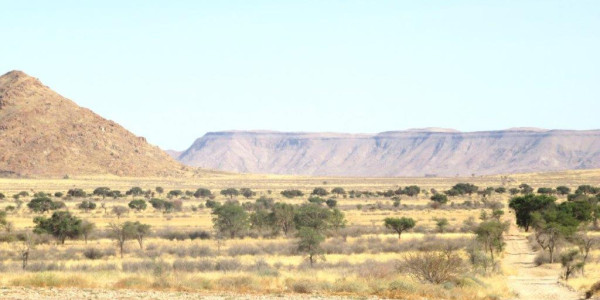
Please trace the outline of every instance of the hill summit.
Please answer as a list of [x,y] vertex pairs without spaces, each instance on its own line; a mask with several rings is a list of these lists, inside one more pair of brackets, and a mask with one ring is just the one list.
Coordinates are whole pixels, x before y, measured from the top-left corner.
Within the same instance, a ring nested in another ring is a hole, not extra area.
[[145,138],[136,136],[116,123],[105,119],[88,109],[81,107],[45,86],[37,79],[19,71],[12,71],[0,76],[0,175],[43,176],[57,176],[81,174],[112,174],[122,176],[173,176],[181,173],[185,168],[157,147],[148,144]]

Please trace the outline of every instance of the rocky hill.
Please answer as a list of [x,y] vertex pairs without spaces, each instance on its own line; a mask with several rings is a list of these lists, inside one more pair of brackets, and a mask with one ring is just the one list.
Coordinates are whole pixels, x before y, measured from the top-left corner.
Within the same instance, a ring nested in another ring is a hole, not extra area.
[[443,129],[421,129],[373,134],[299,133],[271,132],[212,132],[196,140],[190,148],[177,156],[178,160],[187,165],[238,172],[316,175],[367,176],[459,176],[579,169],[600,168],[600,130],[581,131],[549,130],[530,128],[516,128],[502,131],[465,132]]
[[42,84],[39,80],[19,71],[12,71],[0,77],[0,175],[43,176],[58,176],[84,174],[113,174],[123,176],[171,176],[181,174],[185,168],[157,147],[148,144],[144,138],[136,136],[113,121],[109,121],[63,97]]

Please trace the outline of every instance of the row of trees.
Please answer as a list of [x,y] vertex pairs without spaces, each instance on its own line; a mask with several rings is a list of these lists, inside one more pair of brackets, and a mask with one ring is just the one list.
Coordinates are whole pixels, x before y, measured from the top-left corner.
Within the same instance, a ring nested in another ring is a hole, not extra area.
[[538,195],[530,194],[512,198],[509,203],[509,207],[515,211],[517,225],[527,231],[533,229],[535,240],[540,247],[549,254],[549,263],[554,263],[556,259],[556,253],[560,246],[565,244],[578,248],[566,251],[560,255],[560,260],[565,270],[564,275],[566,279],[577,269],[583,270],[588,259],[591,248],[599,243],[598,239],[588,236],[587,231],[590,224],[598,230],[598,219],[600,215],[600,198],[595,190],[584,187],[577,189],[576,193],[568,195],[568,201],[557,203],[555,197],[546,194]]

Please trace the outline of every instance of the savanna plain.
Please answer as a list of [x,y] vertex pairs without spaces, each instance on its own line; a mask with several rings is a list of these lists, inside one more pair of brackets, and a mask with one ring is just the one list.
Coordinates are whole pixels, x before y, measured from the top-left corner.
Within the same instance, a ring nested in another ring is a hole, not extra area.
[[191,299],[203,297],[228,298],[247,297],[446,299],[527,299],[532,286],[541,284],[561,299],[565,297],[593,297],[600,287],[600,236],[597,225],[600,170],[497,176],[476,176],[465,178],[363,178],[244,175],[217,173],[201,177],[177,178],[125,178],[113,176],[40,179],[0,178],[0,294],[4,298],[40,297],[57,298],[174,298]]

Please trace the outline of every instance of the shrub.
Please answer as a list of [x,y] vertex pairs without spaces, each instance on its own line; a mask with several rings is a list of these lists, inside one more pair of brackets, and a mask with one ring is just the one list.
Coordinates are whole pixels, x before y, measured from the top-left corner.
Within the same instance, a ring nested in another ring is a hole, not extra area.
[[292,189],[294,190],[285,190],[281,192],[281,196],[282,195],[287,198],[289,198],[300,197],[304,195],[300,190]]
[[105,254],[101,251],[94,248],[87,248],[83,253],[83,254],[86,258],[94,260],[97,259],[102,258],[104,255]]
[[438,284],[455,279],[462,271],[463,267],[461,258],[457,254],[451,253],[445,253],[436,251],[408,255],[405,259],[403,267],[410,275],[420,280]]
[[594,283],[588,291],[586,291],[586,299],[588,299],[590,298],[599,291],[600,291],[600,281]]
[[550,263],[550,254],[544,251],[537,254],[534,259],[534,263],[537,267],[538,266],[545,264]]

